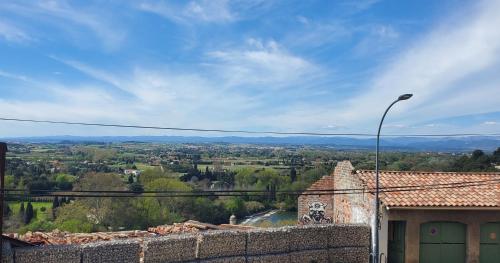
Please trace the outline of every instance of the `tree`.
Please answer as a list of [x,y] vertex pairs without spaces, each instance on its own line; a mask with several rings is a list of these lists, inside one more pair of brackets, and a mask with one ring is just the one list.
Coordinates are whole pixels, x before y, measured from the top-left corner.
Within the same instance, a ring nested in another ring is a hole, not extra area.
[[[88,174],[80,180],[80,182],[74,187],[78,190],[88,190],[101,191],[112,190],[110,191],[119,190],[126,190],[126,185],[119,176],[115,174],[105,173],[91,173],[93,174]],[[86,205],[84,206],[89,207],[89,215],[94,218],[97,223],[101,223],[107,220],[106,218],[110,212],[113,200],[110,198],[93,198],[84,198],[80,200]]]
[[292,167],[290,172],[290,176],[291,182],[295,182],[297,178],[297,173],[295,167]]
[[492,157],[492,161],[498,164],[499,162],[500,164],[500,147],[498,147],[493,153]]
[[229,211],[230,213],[236,215],[238,219],[239,218],[245,217],[247,213],[244,200],[238,197],[233,197],[224,202],[225,209]]
[[29,224],[33,218],[34,214],[33,207],[31,203],[32,202],[28,202],[25,213],[24,214],[24,222],[25,224]]
[[[176,179],[162,178],[150,182],[145,185],[145,189],[148,191],[176,191],[189,192],[193,189],[187,184]],[[162,197],[158,197],[157,200],[163,207],[167,207],[169,211],[175,213],[179,213],[183,211],[183,207],[187,206],[188,198],[186,197],[174,197],[168,198]]]
[[58,206],[59,208],[60,203],[59,205],[59,200],[57,196],[53,199],[52,208],[54,211]]
[[19,212],[19,216],[22,217],[20,218],[24,220],[25,210],[24,202],[21,202]]
[[9,206],[5,201],[4,203],[3,210],[3,214],[5,217],[10,215],[11,214],[11,210]]
[[472,158],[474,159],[478,159],[479,157],[484,156],[484,152],[481,150],[474,150],[472,154]]
[[57,225],[60,230],[72,232],[90,232],[95,229],[94,224],[92,223],[87,215],[88,215],[89,208],[80,202],[74,202],[63,207],[60,207],[57,211],[57,217],[55,221],[55,225]]
[[130,184],[129,183],[129,187],[128,185],[129,190],[135,193],[142,193],[144,191],[144,187],[139,183],[138,182],[134,182]]

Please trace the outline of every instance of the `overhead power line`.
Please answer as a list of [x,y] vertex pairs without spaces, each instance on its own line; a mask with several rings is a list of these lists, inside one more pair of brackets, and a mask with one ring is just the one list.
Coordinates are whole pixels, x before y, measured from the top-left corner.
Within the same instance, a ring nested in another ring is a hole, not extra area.
[[[410,185],[388,186],[379,188],[379,189],[388,191],[390,190],[417,189],[425,188],[444,187],[463,186],[490,183],[500,183],[500,172],[497,179],[480,180],[430,184]],[[235,190],[213,190],[195,191],[175,190],[153,191],[142,191],[139,193],[148,194],[196,194],[205,195],[223,193],[269,193],[269,190],[250,190],[239,189]],[[126,190],[31,190],[31,191],[23,189],[4,189],[5,192],[16,192],[47,193],[101,193],[124,194],[134,194],[137,192]],[[279,193],[305,193],[310,192],[317,193],[321,192],[330,193],[356,191],[365,191],[370,192],[376,190],[376,188],[337,188],[339,189],[303,190],[300,191],[296,190],[277,190],[272,192]]]
[[[270,131],[272,130],[264,131],[238,130],[215,129],[195,128],[171,127],[152,126],[134,125],[114,124],[100,123],[78,122],[43,120],[12,118],[4,118],[0,117],[1,121],[27,122],[32,123],[43,123],[52,124],[73,125],[90,126],[103,127],[125,128],[144,129],[163,130],[184,131],[205,132],[228,133],[253,134],[293,135],[324,136],[348,136],[371,137],[376,137],[376,134],[366,133],[333,133],[311,132],[290,132]],[[446,134],[386,134],[380,136],[389,137],[460,137],[483,136],[500,136],[500,133],[450,133]]]
[[[354,194],[373,193],[376,191],[372,188],[354,188],[350,189],[335,189],[315,190],[293,191],[253,191],[240,192],[236,191],[216,192],[199,192],[177,191],[156,191],[142,192],[120,191],[58,191],[60,192],[46,190],[34,191],[29,193],[18,190],[8,189],[4,190],[8,193],[13,192],[15,194],[7,194],[12,197],[98,197],[102,198],[109,197],[154,197],[159,198],[168,197],[172,198],[177,197],[225,197],[258,196],[265,197],[272,193],[278,195],[337,195]],[[457,183],[435,184],[412,186],[406,186],[384,187],[380,188],[381,193],[401,192],[422,191],[426,191],[444,189],[454,189],[481,186],[495,185],[500,183],[500,179],[490,180],[472,181]]]

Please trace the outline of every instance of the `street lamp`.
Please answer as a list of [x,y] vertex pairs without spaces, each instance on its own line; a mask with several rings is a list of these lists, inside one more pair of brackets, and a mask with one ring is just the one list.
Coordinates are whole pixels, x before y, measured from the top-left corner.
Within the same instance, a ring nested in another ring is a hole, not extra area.
[[375,223],[374,227],[375,231],[374,245],[373,258],[373,263],[379,263],[379,228],[380,222],[379,211],[380,207],[379,192],[379,162],[378,158],[379,152],[379,145],[380,133],[382,125],[386,115],[392,106],[398,102],[401,101],[410,99],[414,94],[404,94],[400,96],[395,101],[391,103],[384,113],[380,122],[378,129],[376,144],[376,179],[375,177],[376,182],[375,205]]

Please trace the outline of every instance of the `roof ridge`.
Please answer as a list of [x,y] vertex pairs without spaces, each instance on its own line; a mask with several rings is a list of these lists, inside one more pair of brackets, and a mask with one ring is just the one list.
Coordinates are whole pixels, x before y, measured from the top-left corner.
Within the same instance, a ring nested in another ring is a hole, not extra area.
[[[417,174],[454,174],[461,175],[459,174],[468,175],[500,175],[500,172],[455,172],[435,171],[407,171],[387,170],[380,170],[379,173],[401,173],[412,174],[410,173]],[[367,172],[371,173],[375,173],[377,171],[373,170],[369,170],[359,169],[361,170],[356,170],[356,173],[367,173]]]

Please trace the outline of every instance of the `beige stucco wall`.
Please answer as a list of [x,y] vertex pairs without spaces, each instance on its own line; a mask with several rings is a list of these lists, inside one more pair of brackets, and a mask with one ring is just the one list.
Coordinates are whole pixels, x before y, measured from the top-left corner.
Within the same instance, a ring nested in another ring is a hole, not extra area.
[[466,247],[466,251],[467,263],[479,263],[480,233],[480,225],[489,222],[500,222],[500,211],[468,210],[388,210],[389,220],[406,221],[406,232],[405,263],[419,263],[420,224],[435,221],[442,221],[457,222],[466,224],[467,228]]

